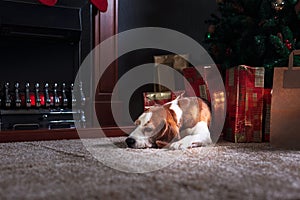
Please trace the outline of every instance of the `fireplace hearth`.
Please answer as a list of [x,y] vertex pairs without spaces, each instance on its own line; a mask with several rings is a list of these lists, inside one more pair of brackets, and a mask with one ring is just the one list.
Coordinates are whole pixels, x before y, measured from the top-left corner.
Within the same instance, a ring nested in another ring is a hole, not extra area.
[[[49,7],[42,5],[36,0],[2,0],[0,4],[0,88],[1,104],[0,108],[1,130],[47,129],[64,128],[70,128],[74,127],[74,123],[73,114],[78,115],[78,118],[84,122],[87,116],[79,110],[74,112],[71,108],[72,103],[71,86],[75,79],[78,70],[81,63],[93,47],[92,35],[93,31],[92,20],[92,7],[89,0],[60,0],[54,7]],[[52,97],[51,105],[46,106],[46,89],[47,83]],[[40,95],[40,99],[34,94],[37,90],[37,84]],[[66,95],[65,101],[65,105],[63,95]],[[15,93],[17,89],[19,94]]]

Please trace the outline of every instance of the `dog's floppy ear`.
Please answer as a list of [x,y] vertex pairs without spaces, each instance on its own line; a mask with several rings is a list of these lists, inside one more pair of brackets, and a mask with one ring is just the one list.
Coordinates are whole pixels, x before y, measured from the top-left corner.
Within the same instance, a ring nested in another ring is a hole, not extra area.
[[162,148],[168,145],[172,142],[174,142],[180,139],[179,128],[171,115],[172,114],[169,114],[166,120],[163,121],[164,125],[161,132],[160,133],[156,139],[156,144],[158,148]]
[[156,142],[157,148],[163,148],[168,146],[170,144],[168,142],[160,141],[162,140],[157,140]]

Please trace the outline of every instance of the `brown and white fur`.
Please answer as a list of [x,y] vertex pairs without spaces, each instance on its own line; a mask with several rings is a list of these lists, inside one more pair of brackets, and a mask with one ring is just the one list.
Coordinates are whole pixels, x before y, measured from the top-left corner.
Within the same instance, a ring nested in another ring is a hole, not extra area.
[[152,106],[143,113],[141,115],[135,122],[136,126],[135,130],[132,132],[126,140],[127,146],[133,148],[147,148],[156,147],[160,148],[165,147],[172,149],[185,149],[197,146],[204,146],[212,143],[209,130],[209,126],[211,121],[211,114],[209,106],[201,99],[196,97],[179,97],[176,99],[163,105],[158,105]]

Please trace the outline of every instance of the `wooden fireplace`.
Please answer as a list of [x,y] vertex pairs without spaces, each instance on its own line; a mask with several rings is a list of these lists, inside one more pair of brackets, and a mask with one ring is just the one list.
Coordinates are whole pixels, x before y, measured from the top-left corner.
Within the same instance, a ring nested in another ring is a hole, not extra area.
[[[15,95],[15,90],[14,85],[18,83],[22,94],[26,96],[26,84],[30,83],[29,90],[34,94],[36,82],[43,87],[39,90],[43,90],[45,85],[48,84],[52,87],[52,92],[55,84],[59,85],[58,93],[62,94],[61,85],[67,85],[66,93],[70,101],[72,101],[71,86],[75,79],[76,75],[81,63],[95,46],[107,38],[117,33],[118,21],[117,23],[118,0],[110,1],[107,12],[101,13],[92,6],[89,0],[82,0],[78,1],[70,0],[60,0],[54,7],[49,7],[39,4],[37,0],[6,0],[0,2],[0,65],[2,70],[0,74],[1,97],[1,119],[2,127],[0,131],[0,142],[57,139],[65,139],[78,138],[76,131],[73,127],[65,126],[58,126],[52,129],[47,125],[39,127],[40,119],[45,124],[45,116],[54,118],[48,110],[51,109],[60,113],[55,113],[55,117],[60,116],[59,120],[67,121],[71,120],[70,109],[70,104],[64,107],[55,105],[49,108],[45,108],[27,107],[17,108],[13,106],[9,107],[5,107],[5,84],[10,82],[10,87],[9,92]],[[98,121],[105,131],[108,136],[117,136],[125,134],[115,125],[110,109],[111,101],[111,94],[118,77],[117,64],[117,60],[109,68],[102,77],[98,84],[96,98],[89,100],[90,90],[84,95],[91,105],[91,109],[96,109],[97,118],[93,119],[90,113],[86,113],[88,120],[92,123]],[[87,137],[97,137],[97,130],[91,129],[85,130]],[[30,124],[38,125],[38,126],[27,126],[22,130],[22,126],[18,126],[21,130],[16,130],[12,128],[14,123],[23,125]],[[96,67],[90,72],[92,80],[101,70]],[[16,100],[12,96],[12,101]],[[118,104],[122,102],[112,102]],[[88,88],[91,86],[83,86]]]

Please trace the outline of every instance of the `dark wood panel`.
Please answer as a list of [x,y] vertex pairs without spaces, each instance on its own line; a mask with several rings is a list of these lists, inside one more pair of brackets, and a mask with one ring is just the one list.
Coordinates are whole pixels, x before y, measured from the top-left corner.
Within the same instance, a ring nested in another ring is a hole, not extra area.
[[118,66],[117,61],[115,61],[103,72],[102,71],[102,69],[97,69],[97,73],[99,73],[101,72],[103,73],[97,85],[97,90],[96,90],[98,95],[101,95],[101,93],[112,93],[112,92],[117,81],[117,76],[118,72],[117,67]]
[[[16,142],[31,141],[50,140],[73,139],[94,138],[98,138],[102,136],[99,134],[100,130],[98,129],[81,129],[80,132],[83,133],[80,138],[79,136],[76,129],[56,129],[54,130],[37,130],[15,131],[0,131],[0,143],[9,142]],[[107,137],[112,137],[127,136],[126,132],[128,132],[132,131],[134,127],[121,127],[126,131],[122,131],[120,128],[114,127],[105,127],[107,128],[102,128],[102,129]]]
[[[104,14],[98,11],[95,17],[95,46],[99,44],[106,39],[118,33],[118,0],[110,0],[108,8]],[[98,85],[97,90],[97,94],[103,93],[107,93],[112,92],[113,88],[117,81],[118,73],[118,64],[116,60],[115,62],[110,65],[101,78],[101,81],[95,85]],[[100,57],[96,56],[95,65],[95,75],[97,76],[101,73],[103,73],[104,69],[99,68],[99,61]],[[117,55],[117,41],[114,42],[114,47],[111,51],[106,53],[113,55]],[[100,55],[100,52],[95,51],[96,55]]]
[[98,121],[101,126],[102,127],[113,126],[117,126],[115,122],[114,117],[112,113],[111,108],[112,105],[116,107],[119,112],[118,111],[118,116],[114,116],[121,120],[122,114],[122,106],[123,108],[122,102],[118,101],[117,102],[105,101],[96,101],[95,104],[96,113]]
[[[94,84],[96,87],[95,104],[94,104],[96,112],[97,118],[98,121],[102,127],[112,126],[116,126],[113,115],[112,116],[111,105],[113,104],[121,108],[121,102],[111,102],[112,92],[117,81],[118,75],[118,64],[117,60],[112,63],[106,70],[104,65],[102,69],[99,64],[101,59],[100,54],[101,54],[100,50],[96,48],[95,55],[95,66],[94,73],[95,77],[99,77],[101,81],[94,80]],[[99,44],[106,39],[118,33],[118,0],[110,0],[108,8],[105,13],[97,12],[95,16],[95,46]],[[113,48],[104,52],[115,56],[117,55],[117,39],[113,44]],[[102,76],[100,77],[100,73]]]

